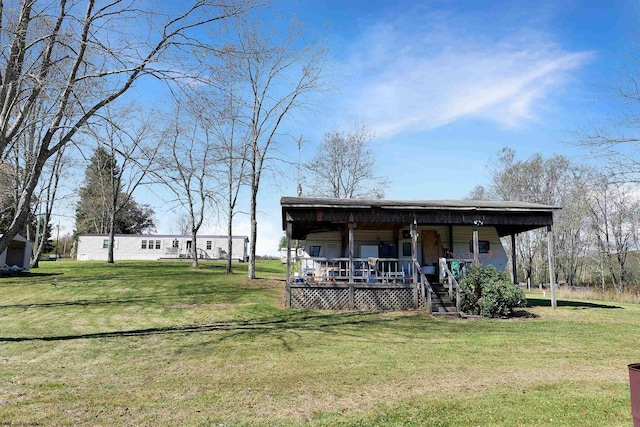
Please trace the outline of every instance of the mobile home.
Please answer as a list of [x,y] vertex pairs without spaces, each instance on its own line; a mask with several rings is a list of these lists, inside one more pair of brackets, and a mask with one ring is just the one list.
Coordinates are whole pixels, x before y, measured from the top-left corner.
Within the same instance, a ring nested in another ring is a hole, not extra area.
[[[188,235],[116,235],[114,242],[114,260],[147,260],[170,259],[181,259],[190,258],[193,241],[192,236]],[[107,260],[108,244],[109,235],[79,235],[77,246],[77,259],[82,261],[91,260]],[[202,235],[197,237],[196,243],[197,255],[198,259],[208,259],[215,260],[228,259],[227,249],[228,243],[226,235]],[[232,253],[229,258],[236,261],[247,261],[248,237],[244,236],[232,236]]]

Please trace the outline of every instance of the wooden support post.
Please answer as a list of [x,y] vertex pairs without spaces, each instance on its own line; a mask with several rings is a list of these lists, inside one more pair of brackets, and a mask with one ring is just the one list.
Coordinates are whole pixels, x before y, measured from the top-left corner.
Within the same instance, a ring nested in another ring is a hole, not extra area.
[[482,224],[482,222],[480,221],[474,221],[473,236],[473,261],[476,266],[480,265],[479,256],[479,237],[478,226]]
[[292,222],[288,221],[286,228],[287,252],[286,282],[285,303],[285,307],[291,308],[291,291],[290,287],[291,279],[291,251],[290,253],[291,247],[292,226]]
[[354,231],[355,225],[351,217],[348,226],[348,234],[349,268],[349,305],[350,309],[355,309],[355,293],[354,270],[354,258],[355,252],[354,235]]
[[511,234],[511,260],[512,280],[514,284],[518,284],[517,267],[516,246],[515,234]]
[[413,279],[413,283],[417,285],[419,274],[420,272],[416,271],[417,259],[417,237],[418,239],[417,230],[417,224],[415,218],[412,224],[411,222],[410,229],[410,233],[412,241],[411,251],[412,263]]
[[411,250],[412,263],[413,279],[413,304],[416,310],[419,306],[419,294],[421,283],[419,279],[421,272],[417,271],[417,240],[418,236],[417,229],[417,221],[414,219],[410,226],[410,233],[412,241]]
[[555,269],[555,258],[553,246],[553,235],[552,226],[548,224],[547,229],[548,251],[549,268],[551,295],[551,305],[553,309],[557,308],[556,292]]
[[452,258],[454,253],[453,234],[453,225],[449,225],[448,229],[449,249],[451,256]]
[[349,281],[350,283],[354,282],[354,260],[355,254],[354,231],[354,223],[349,221],[348,228],[348,246],[349,268]]

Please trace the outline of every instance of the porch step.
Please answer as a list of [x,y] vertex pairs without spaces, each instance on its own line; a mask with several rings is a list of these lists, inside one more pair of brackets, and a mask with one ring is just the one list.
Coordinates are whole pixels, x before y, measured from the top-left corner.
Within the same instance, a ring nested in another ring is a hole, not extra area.
[[434,312],[431,314],[435,317],[444,318],[465,318],[464,313],[453,311],[451,312]]
[[431,312],[435,315],[451,315],[459,317],[459,313],[454,302],[450,298],[448,290],[448,286],[439,283],[430,284],[433,290],[432,297],[432,301]]

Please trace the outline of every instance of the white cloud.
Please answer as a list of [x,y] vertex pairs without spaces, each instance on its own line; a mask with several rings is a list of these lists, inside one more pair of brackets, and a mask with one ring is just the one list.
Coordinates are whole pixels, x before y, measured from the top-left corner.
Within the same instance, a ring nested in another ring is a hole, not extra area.
[[439,26],[437,31],[400,30],[391,25],[378,25],[362,36],[355,50],[342,65],[349,75],[346,85],[347,111],[372,128],[378,136],[388,136],[407,131],[423,131],[442,126],[463,118],[481,118],[508,127],[517,127],[529,121],[538,119],[546,101],[550,100],[555,91],[566,82],[571,73],[593,58],[594,52],[567,52],[539,32],[521,32],[517,34],[488,37],[481,34],[463,35],[459,32]]

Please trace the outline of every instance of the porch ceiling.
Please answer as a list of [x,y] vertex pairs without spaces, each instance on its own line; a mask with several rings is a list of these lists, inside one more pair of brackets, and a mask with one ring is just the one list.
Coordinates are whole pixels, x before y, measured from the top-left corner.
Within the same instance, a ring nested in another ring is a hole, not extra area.
[[357,228],[370,230],[385,229],[400,229],[409,225],[414,221],[419,225],[473,225],[475,221],[481,221],[483,225],[495,226],[500,237],[519,233],[553,224],[553,211],[560,209],[559,207],[520,202],[499,202],[466,200],[456,201],[403,201],[283,197],[281,201],[283,220],[282,226],[285,230],[287,222],[292,222],[292,239],[304,239],[311,232],[345,230],[349,222],[354,222]]

